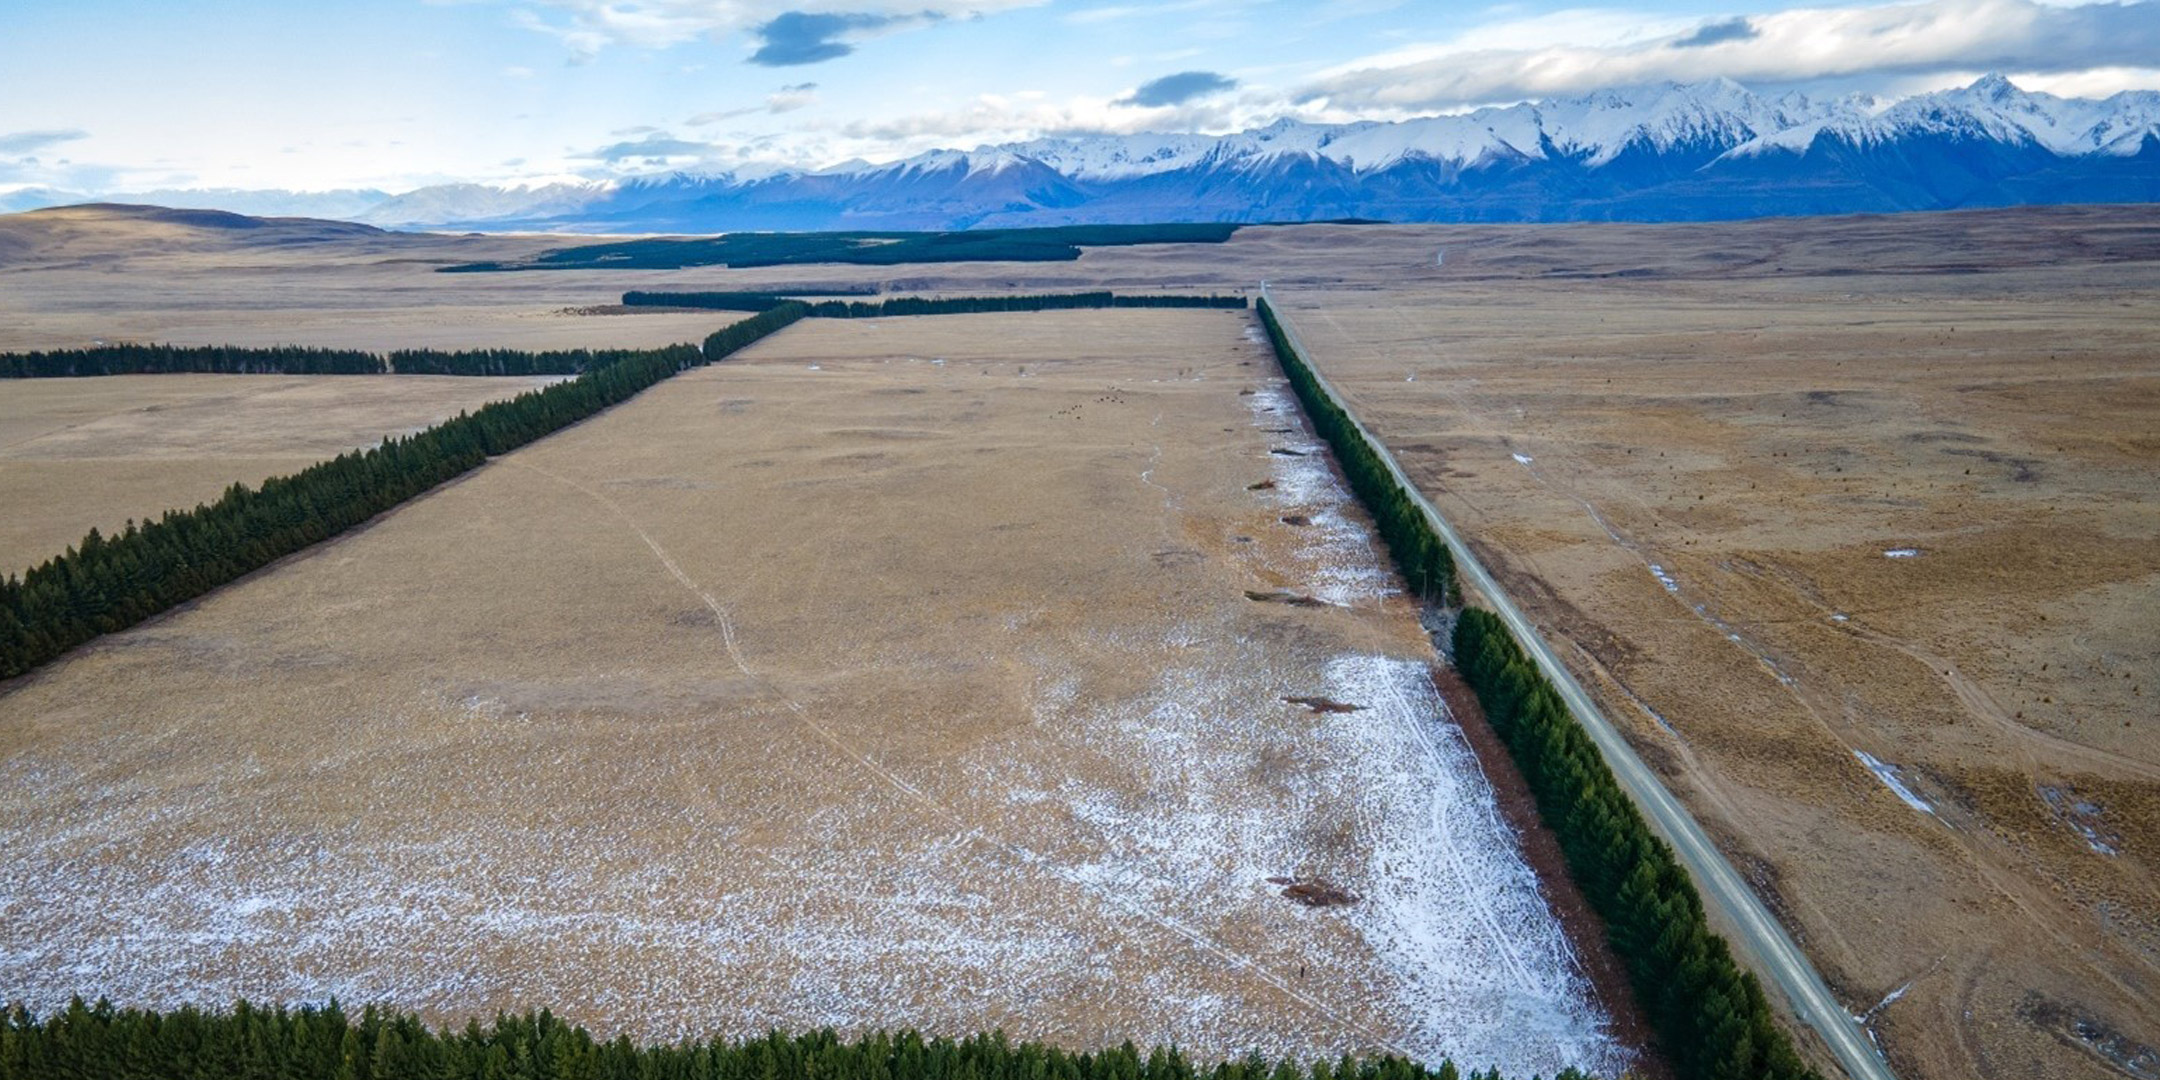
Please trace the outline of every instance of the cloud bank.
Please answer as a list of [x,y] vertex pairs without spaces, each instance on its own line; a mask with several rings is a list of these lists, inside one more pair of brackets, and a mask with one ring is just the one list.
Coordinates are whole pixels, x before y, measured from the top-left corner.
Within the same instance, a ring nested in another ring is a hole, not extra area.
[[[1717,19],[1680,31],[1633,39],[1619,33],[1597,42],[1530,44],[1497,23],[1451,42],[1405,49],[1336,66],[1295,89],[1293,101],[1352,110],[1439,110],[1668,80],[1692,81],[1721,77],[1756,83],[1790,83],[1839,78],[1999,70],[2047,74],[2111,66],[2138,68],[2160,67],[2160,2],[2102,3],[2068,8],[2026,0],[1925,0],[1921,2],[1857,8],[1794,8],[1742,18]],[[1642,15],[1633,26],[1656,20]]]
[[561,40],[576,57],[589,57],[613,45],[663,48],[703,39],[716,40],[740,33],[750,35],[759,43],[749,62],[766,66],[810,64],[838,58],[855,51],[847,38],[865,33],[905,29],[947,20],[974,18],[1041,4],[1047,0],[844,0],[844,7],[829,7],[797,0],[533,0],[540,7],[518,9],[518,24]]

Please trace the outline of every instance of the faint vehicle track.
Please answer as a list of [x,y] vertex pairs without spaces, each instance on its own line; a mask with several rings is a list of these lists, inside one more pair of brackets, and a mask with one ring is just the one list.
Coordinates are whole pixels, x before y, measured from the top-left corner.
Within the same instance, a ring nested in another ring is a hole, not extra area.
[[[1435,775],[1449,775],[1441,753],[1428,726],[1416,717],[1417,710],[1406,701],[1399,685],[1386,684],[1391,707],[1383,710],[1388,715],[1399,718],[1422,754],[1431,764]],[[1518,952],[1514,938],[1505,931],[1482,892],[1472,892],[1477,901],[1478,917],[1486,926],[1519,986],[1526,990],[1534,990],[1534,980]],[[1471,875],[1455,837],[1453,823],[1448,813],[1449,806],[1454,800],[1435,799],[1429,801],[1429,812],[1434,825],[1434,833],[1458,876],[1467,880]]]

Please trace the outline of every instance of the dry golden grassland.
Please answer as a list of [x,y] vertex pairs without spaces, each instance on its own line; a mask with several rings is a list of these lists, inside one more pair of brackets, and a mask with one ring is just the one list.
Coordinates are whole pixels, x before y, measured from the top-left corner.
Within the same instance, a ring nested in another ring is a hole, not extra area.
[[[1,982],[46,1002],[81,988],[136,1003],[341,997],[411,1006],[436,1019],[543,1005],[601,1030],[651,1036],[817,1026],[988,1029],[1071,1044],[1171,1041],[1198,1055],[1395,1049],[1528,1075],[1576,1064],[1611,1073],[1628,1063],[1461,735],[1447,721],[1430,679],[1430,646],[1243,313],[1122,311],[805,323],[484,468],[183,610],[96,643],[0,691]],[[1247,593],[1315,597],[1314,605],[1256,602]]]
[[[625,290],[859,285],[950,294],[1078,288],[1234,290],[1268,279],[1325,367],[1478,545],[1880,1037],[1903,1076],[2095,1076],[2160,1044],[2155,881],[2160,515],[2155,309],[2160,287],[2160,210],[2125,206],[1662,226],[1313,226],[1245,229],[1225,245],[1101,249],[1073,263],[444,275],[438,265],[526,255],[566,240],[364,234],[321,224],[224,231],[142,223],[91,210],[0,217],[0,349],[119,339],[363,346],[658,344],[702,335],[709,314],[599,314]],[[122,793],[81,802],[80,827],[121,800],[199,800],[165,846],[131,832],[140,862],[116,883],[154,892],[172,850],[198,850],[207,882],[242,851],[334,852],[347,877],[369,857],[404,874],[366,886],[419,916],[399,944],[500,910],[500,929],[449,933],[405,968],[355,930],[294,968],[450,1009],[538,997],[585,1000],[585,1017],[626,1016],[636,992],[752,979],[770,1001],[852,1001],[800,961],[742,960],[638,989],[580,978],[576,954],[536,959],[518,935],[558,934],[589,956],[688,971],[671,929],[776,898],[770,850],[849,882],[878,864],[749,821],[806,788],[886,797],[713,648],[710,609],[646,565],[621,520],[590,496],[506,461],[347,538],[0,695],[11,777],[94,777]],[[865,401],[924,407],[932,388],[891,383],[848,405],[797,396],[851,363],[991,368],[975,385],[1044,394],[1053,361],[1145,360],[1151,379],[1214,355],[1185,329],[1142,349],[1078,313],[1052,348],[968,317],[936,343],[885,337],[903,323],[798,326],[739,366],[689,377],[520,455],[613,500],[734,618],[746,661],[806,705],[829,690],[873,749],[958,789],[980,758],[914,746],[933,717],[995,744],[1037,691],[986,673],[1074,650],[1108,702],[1142,700],[1179,654],[1112,653],[1097,620],[1162,618],[1164,582],[1078,554],[1148,533],[1223,588],[1296,589],[1305,575],[1279,554],[1234,565],[1172,510],[1269,543],[1279,510],[1133,502],[1217,457],[1258,468],[1246,419],[1173,408],[1118,450],[1075,437],[1118,411],[1089,397],[1142,378],[1113,365],[1030,414],[1000,395],[954,411],[876,417]],[[1091,1038],[1099,1018],[1175,1034],[1156,987],[1127,972],[1020,989],[971,973],[983,991],[906,1019],[1033,1018],[1014,1029]],[[1304,656],[1279,693],[1314,680],[1312,633],[1345,634],[1341,611],[1252,605],[1285,624],[1199,623],[1257,663]],[[30,725],[23,698],[134,656],[149,695],[192,693],[118,720],[109,679],[54,727]],[[318,907],[219,916],[244,963],[195,967],[206,987],[267,956]],[[917,880],[977,882],[995,864],[972,839],[950,843],[950,871],[924,874],[925,847],[895,842],[876,899]],[[674,736],[709,733],[730,694],[763,726],[685,759]],[[1086,616],[1039,640],[988,615],[1022,599]],[[1249,988],[1179,1005],[1193,1016],[1288,1016]],[[510,903],[532,881],[613,897],[589,905]],[[709,782],[714,760],[763,768],[771,794]],[[1360,648],[1407,659],[1415,646],[1401,619]],[[684,877],[740,889],[680,907]],[[626,891],[651,885],[644,922],[623,922]],[[736,811],[664,796],[703,787]],[[320,797],[324,825],[281,825]],[[550,788],[602,811],[567,816]],[[479,824],[498,806],[511,813],[493,841]],[[204,738],[230,761],[178,754]],[[627,740],[633,722],[670,738]]]
[[384,233],[339,223],[284,219],[255,228],[207,228],[156,221],[91,206],[0,216],[0,350],[74,348],[105,341],[258,346],[291,344],[384,351],[405,348],[493,348],[544,349],[656,347],[701,339],[725,313],[648,311],[606,319],[587,317],[582,308],[616,303],[625,288],[606,275],[437,274],[440,266],[561,246],[565,238],[527,239]]
[[0,576],[21,571],[78,544],[92,527],[111,535],[131,520],[151,521],[168,510],[212,501],[234,482],[256,485],[267,477],[292,473],[329,457],[419,430],[456,414],[545,383],[547,379],[422,376],[274,376],[185,374],[13,380],[0,384],[0,546]]
[[2160,215],[2140,208],[2085,220],[2016,214],[1707,227],[1462,231],[1427,280],[1392,288],[1288,287],[1277,294],[1321,364],[1558,644],[1561,652],[1771,901],[1854,1012],[1863,1013],[1905,1077],[2100,1076],[2160,1042],[2160,617]]

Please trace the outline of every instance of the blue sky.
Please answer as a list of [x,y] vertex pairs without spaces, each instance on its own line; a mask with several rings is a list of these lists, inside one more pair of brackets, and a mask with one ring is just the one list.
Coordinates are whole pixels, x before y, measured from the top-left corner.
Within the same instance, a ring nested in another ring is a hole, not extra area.
[[10,0],[0,18],[0,190],[38,184],[89,193],[187,187],[407,189],[429,183],[599,178],[663,170],[808,167],[1053,134],[1149,130],[1232,131],[1288,115],[1312,120],[1389,119],[1655,80],[1731,77],[1758,88],[1903,95],[2005,70],[2023,87],[2085,97],[2160,85],[2160,0],[2082,5],[2015,0],[1950,0],[1854,5],[1662,0],[1598,7],[1536,2],[1489,5],[1379,0],[628,0],[71,0]]

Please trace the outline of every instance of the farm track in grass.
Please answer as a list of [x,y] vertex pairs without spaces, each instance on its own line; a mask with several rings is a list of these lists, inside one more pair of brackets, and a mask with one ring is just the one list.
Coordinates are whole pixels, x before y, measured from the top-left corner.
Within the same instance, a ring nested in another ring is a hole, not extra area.
[[[89,646],[0,692],[0,780],[14,796],[1,814],[0,979],[46,1005],[82,988],[149,1005],[228,998],[385,1000],[440,1019],[542,1005],[596,1028],[648,1037],[817,1026],[988,1029],[1076,1045],[1170,1040],[1198,1055],[1395,1049],[1528,1075],[1577,1064],[1610,1073],[1628,1063],[1467,750],[1420,725],[1442,723],[1423,632],[1240,313],[1133,311],[801,323],[719,365],[686,373],[186,608]],[[1285,898],[1270,877],[1325,881],[1358,901],[1312,908]],[[1302,590],[1324,607],[1253,603],[1247,590]],[[1286,698],[1357,703],[1355,711],[1311,710]]]

